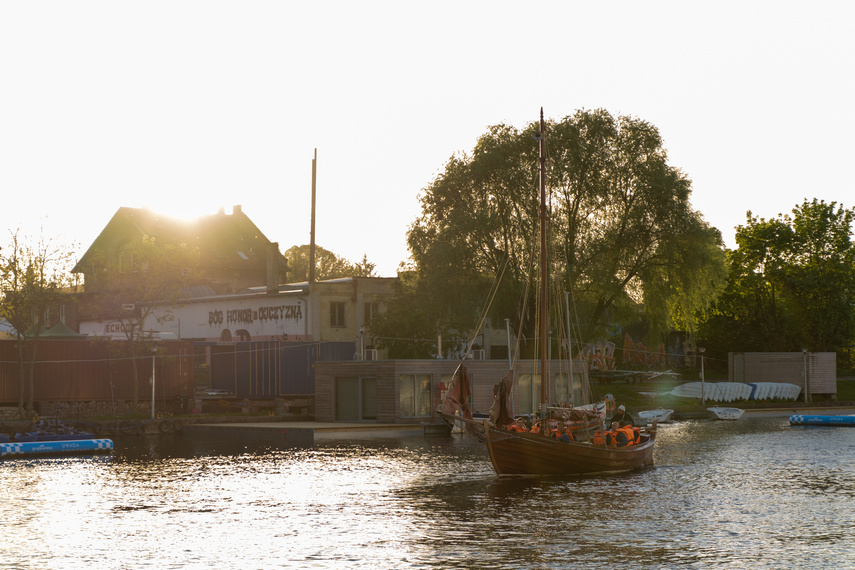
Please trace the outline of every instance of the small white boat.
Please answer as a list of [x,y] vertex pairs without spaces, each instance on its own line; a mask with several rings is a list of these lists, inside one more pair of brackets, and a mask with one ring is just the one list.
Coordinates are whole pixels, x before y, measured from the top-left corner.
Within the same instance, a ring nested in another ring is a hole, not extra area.
[[744,413],[743,409],[728,407],[716,407],[707,408],[707,410],[714,414],[717,419],[726,420],[738,420]]
[[659,423],[668,422],[675,411],[671,409],[657,408],[658,409],[637,412],[635,416],[639,419],[639,423],[650,424],[657,422]]

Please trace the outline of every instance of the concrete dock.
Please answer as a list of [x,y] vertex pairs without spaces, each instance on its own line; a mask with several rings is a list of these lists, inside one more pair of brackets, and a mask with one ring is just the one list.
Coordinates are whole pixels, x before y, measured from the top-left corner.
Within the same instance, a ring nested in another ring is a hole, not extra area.
[[436,424],[389,424],[297,421],[279,422],[237,423],[198,423],[190,424],[185,427],[185,432],[214,434],[219,433],[227,433],[232,436],[240,434],[255,438],[268,438],[294,445],[312,445],[315,441],[343,439],[351,440],[360,438],[371,439],[383,437],[401,437],[431,435],[441,433],[448,433],[448,426]]

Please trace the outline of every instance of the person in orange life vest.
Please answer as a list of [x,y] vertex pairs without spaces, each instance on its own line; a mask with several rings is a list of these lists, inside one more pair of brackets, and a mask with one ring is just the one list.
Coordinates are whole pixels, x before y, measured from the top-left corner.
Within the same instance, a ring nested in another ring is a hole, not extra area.
[[593,445],[599,445],[606,446],[606,441],[605,437],[607,432],[601,430],[597,430],[593,435],[591,441]]
[[508,428],[509,431],[522,432],[528,432],[529,430],[525,425],[524,418],[521,416],[516,419],[515,423],[509,425]]
[[619,422],[615,421],[611,423],[610,430],[605,433],[605,441],[607,446],[612,447],[616,447],[617,445],[616,437],[618,433],[620,427]]
[[529,433],[540,434],[541,432],[541,421],[539,421],[534,423],[532,427],[529,431]]
[[636,433],[631,425],[624,421],[616,432],[615,437],[616,444],[619,448],[635,444],[636,442]]
[[559,422],[559,428],[563,428],[557,436],[560,441],[567,442],[571,442],[576,441],[569,426],[563,426]]
[[633,434],[633,440],[631,444],[640,444],[641,442],[641,432],[640,428],[634,426],[630,426],[631,429]]
[[631,425],[635,425],[633,419],[630,414],[626,412],[626,409],[624,405],[620,405],[611,419],[612,422],[626,422]]
[[563,422],[558,421],[555,426],[550,428],[549,433],[550,437],[552,437],[561,441],[568,442],[573,441],[572,435],[568,433],[564,426]]

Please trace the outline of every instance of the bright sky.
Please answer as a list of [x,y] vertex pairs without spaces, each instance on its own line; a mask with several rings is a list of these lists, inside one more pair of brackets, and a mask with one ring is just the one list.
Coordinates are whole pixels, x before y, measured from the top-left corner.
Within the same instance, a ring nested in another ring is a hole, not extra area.
[[0,2],[0,246],[14,230],[68,244],[81,256],[119,207],[146,207],[165,214],[190,218],[238,205],[281,250],[310,241],[311,159],[318,148],[316,243],[355,263],[365,254],[383,276],[394,276],[399,263],[407,259],[406,230],[420,213],[418,197],[454,153],[470,151],[489,125],[507,123],[519,128],[536,119],[542,105],[548,118],[559,119],[580,109],[600,109],[649,121],[660,129],[671,162],[693,180],[693,204],[733,247],[734,227],[744,223],[747,209],[765,218],[788,212],[807,197],[855,206],[852,171],[855,146],[855,5],[848,1],[616,2],[387,1],[73,1]]

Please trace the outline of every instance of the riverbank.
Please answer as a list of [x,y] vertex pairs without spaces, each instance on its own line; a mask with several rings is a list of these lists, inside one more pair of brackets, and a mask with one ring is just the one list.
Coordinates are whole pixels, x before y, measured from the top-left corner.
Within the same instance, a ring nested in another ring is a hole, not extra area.
[[[714,406],[734,407],[753,412],[773,412],[778,411],[778,415],[797,414],[807,410],[816,413],[817,410],[842,410],[855,408],[855,378],[843,377],[838,378],[836,398],[816,397],[810,402],[786,400],[742,400],[730,402],[719,402],[708,400],[702,403],[699,399],[689,399],[672,395],[671,391],[677,386],[686,382],[694,382],[698,379],[685,379],[677,380],[665,378],[635,384],[617,383],[595,383],[591,385],[593,399],[599,400],[610,394],[614,395],[617,405],[623,404],[631,414],[641,411],[659,408],[674,409],[674,418],[697,418],[709,416],[707,408]],[[709,380],[709,382],[727,382],[726,378]]]
[[[659,408],[674,409],[673,419],[697,419],[709,417],[708,407],[717,405],[742,408],[748,415],[766,415],[785,416],[807,412],[830,414],[851,412],[855,407],[855,378],[838,378],[837,400],[825,399],[807,402],[795,401],[749,401],[722,402],[691,400],[674,396],[670,392],[676,386],[688,380],[670,380],[664,379],[633,384],[619,383],[596,383],[591,386],[593,397],[598,400],[609,394],[613,395],[617,403],[625,405],[630,414],[636,414],[640,411]],[[112,434],[152,434],[179,431],[191,425],[208,425],[289,424],[295,427],[298,423],[320,425],[311,415],[288,413],[278,415],[263,411],[252,413],[170,415],[153,419],[139,416],[128,416],[117,418],[81,418],[77,416],[59,416],[60,420],[69,425],[77,425],[107,438]],[[32,422],[28,420],[6,420],[0,427],[0,431],[22,431],[30,428]],[[412,431],[412,425],[441,424],[440,419],[434,418],[432,422],[423,421],[412,424],[389,424],[399,430]],[[353,425],[378,426],[368,422]],[[346,424],[338,422],[332,425],[342,426]]]

